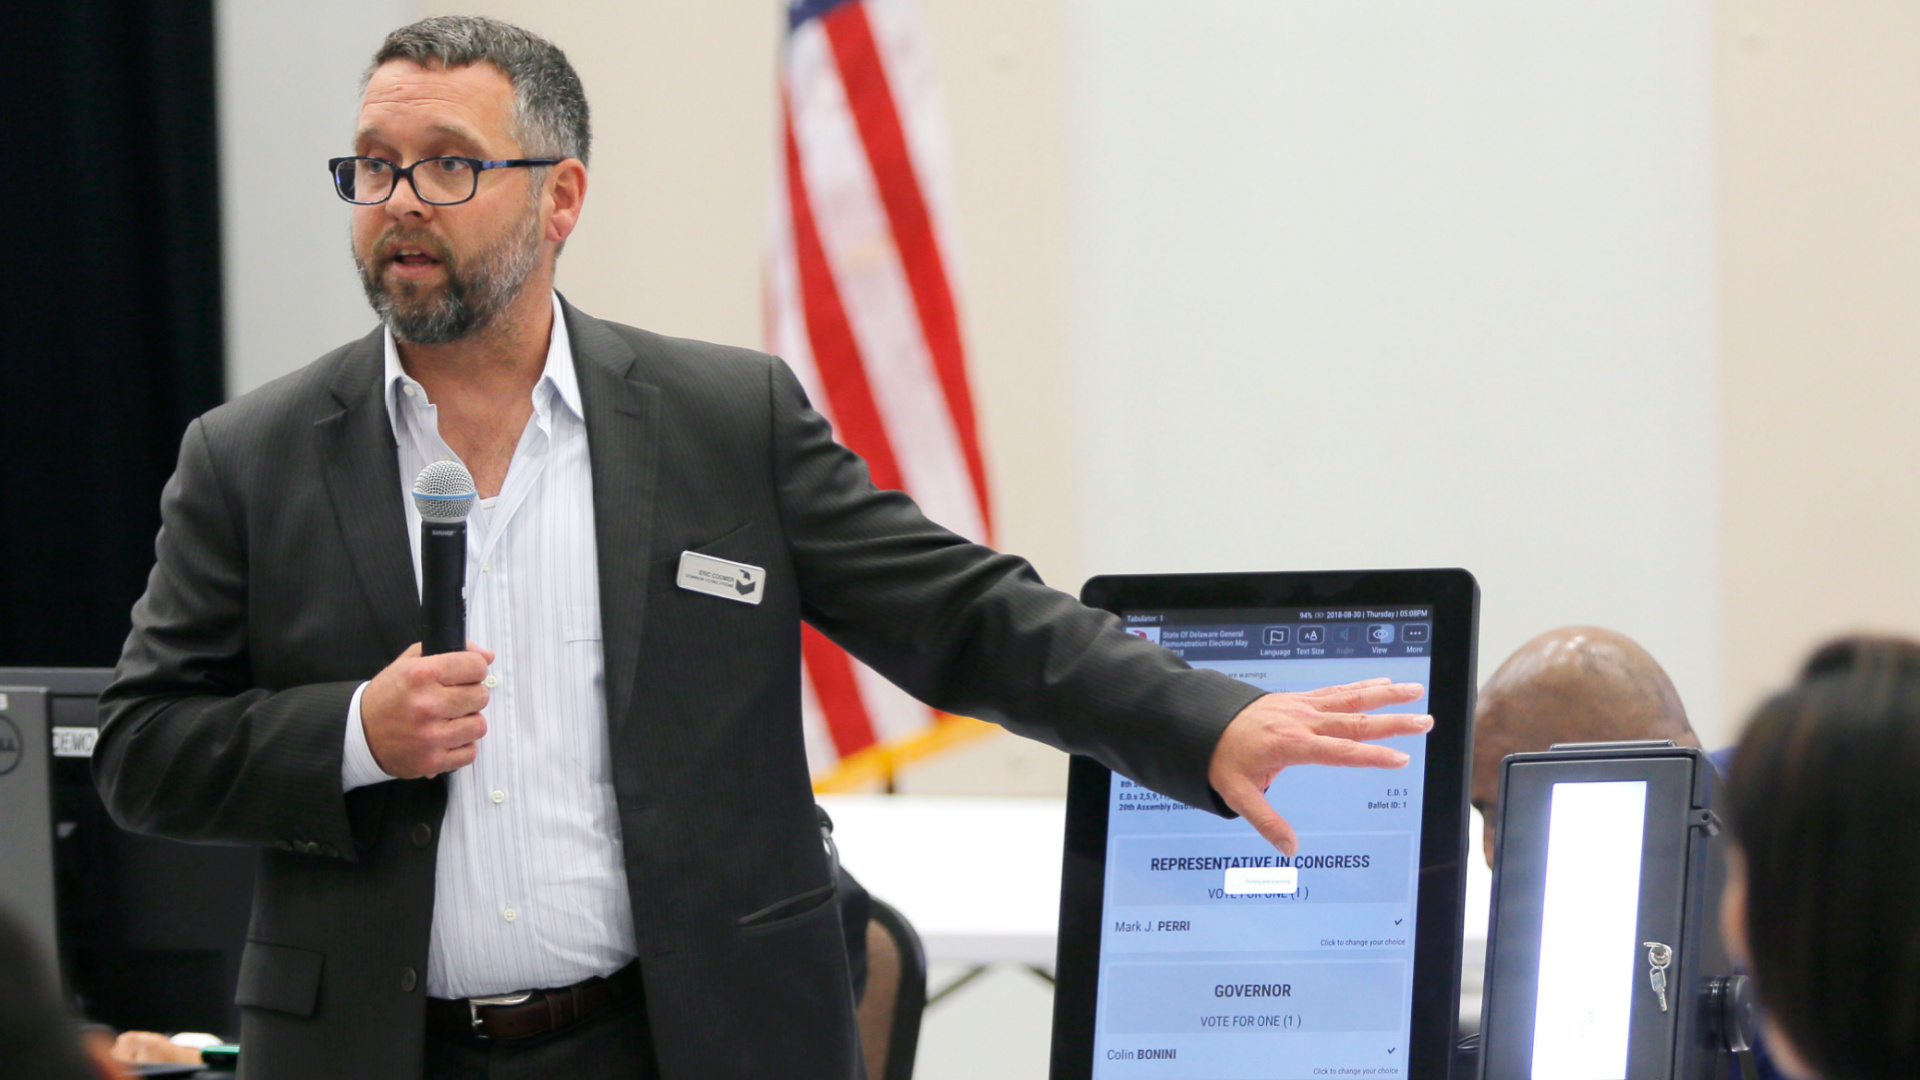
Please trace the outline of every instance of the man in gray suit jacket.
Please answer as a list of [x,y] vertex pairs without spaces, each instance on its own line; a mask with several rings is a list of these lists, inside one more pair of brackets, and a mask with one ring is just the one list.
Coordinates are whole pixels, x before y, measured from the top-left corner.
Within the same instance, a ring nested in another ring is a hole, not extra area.
[[[94,768],[110,808],[126,826],[182,839],[258,845],[263,853],[241,983],[243,1070],[252,1077],[850,1077],[859,1061],[847,964],[812,801],[800,726],[800,621],[812,624],[920,699],[1095,757],[1156,790],[1220,813],[1239,812],[1288,851],[1294,837],[1262,793],[1279,769],[1301,763],[1397,766],[1405,755],[1360,741],[1427,730],[1427,717],[1355,715],[1418,696],[1418,688],[1377,683],[1276,696],[1186,665],[1040,583],[1028,565],[938,528],[902,493],[877,490],[776,358],[601,322],[552,293],[553,264],[586,195],[587,103],[560,51],[524,31],[485,19],[444,17],[394,32],[369,73],[353,157],[334,165],[339,193],[353,203],[353,251],[383,328],[193,422],[164,495],[156,564],[104,708]],[[405,480],[434,454],[464,461],[488,504],[470,547],[476,646],[422,658]],[[756,569],[758,604],[685,589],[677,573],[686,552]]]

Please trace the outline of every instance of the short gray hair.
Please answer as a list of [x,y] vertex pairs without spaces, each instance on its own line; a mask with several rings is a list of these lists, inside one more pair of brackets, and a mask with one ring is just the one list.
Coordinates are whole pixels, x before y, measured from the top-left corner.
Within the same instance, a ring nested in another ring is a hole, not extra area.
[[427,67],[432,60],[447,68],[489,63],[505,75],[514,91],[514,135],[527,155],[588,161],[591,140],[588,105],[581,82],[561,49],[529,31],[498,20],[479,16],[439,16],[423,19],[389,33],[361,81],[362,94],[378,67],[401,58]]

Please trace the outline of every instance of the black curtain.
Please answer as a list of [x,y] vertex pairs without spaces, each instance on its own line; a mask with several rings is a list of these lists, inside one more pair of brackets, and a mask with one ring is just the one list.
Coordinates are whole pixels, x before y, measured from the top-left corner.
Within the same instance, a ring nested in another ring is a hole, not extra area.
[[0,86],[8,135],[1,160],[0,339],[0,666],[109,666],[115,662],[153,558],[159,499],[186,423],[223,399],[219,210],[212,0],[63,0],[0,5]]

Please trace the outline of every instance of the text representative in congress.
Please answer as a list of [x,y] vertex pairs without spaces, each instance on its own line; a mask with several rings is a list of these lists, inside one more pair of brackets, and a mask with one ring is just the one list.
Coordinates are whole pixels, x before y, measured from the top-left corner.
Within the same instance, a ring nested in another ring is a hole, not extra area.
[[[558,48],[499,21],[448,16],[390,34],[368,75],[351,157],[334,164],[335,183],[352,208],[352,248],[381,327],[191,424],[164,496],[156,563],[103,709],[95,775],[119,822],[157,835],[264,847],[241,983],[243,1072],[276,1080],[477,1076],[850,1078],[859,1054],[845,952],[802,748],[800,624],[804,619],[923,701],[1090,755],[1150,788],[1195,805],[1244,815],[1285,850],[1295,841],[1263,790],[1289,764],[1399,766],[1406,755],[1363,741],[1427,731],[1427,717],[1357,714],[1419,697],[1419,687],[1386,682],[1278,695],[1185,664],[1041,582],[1029,566],[931,524],[904,494],[876,489],[777,358],[601,322],[553,293],[554,264],[588,191],[588,110],[578,79]],[[409,484],[423,464],[464,462],[482,500],[469,521],[470,648],[422,657]],[[758,571],[757,604],[687,587],[683,552]]]

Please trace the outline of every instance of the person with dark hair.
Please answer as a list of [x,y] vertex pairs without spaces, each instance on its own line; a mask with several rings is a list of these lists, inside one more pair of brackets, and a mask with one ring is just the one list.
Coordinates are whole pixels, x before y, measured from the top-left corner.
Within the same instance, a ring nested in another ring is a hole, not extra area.
[[23,926],[10,912],[0,907],[0,1076],[7,1080],[120,1080],[125,1075],[104,1052],[83,1040],[85,1036],[61,1006],[51,975],[52,969]]
[[[802,718],[803,621],[920,700],[1092,756],[1157,792],[1247,822],[1289,855],[1298,839],[1264,793],[1280,769],[1301,764],[1400,768],[1408,755],[1371,741],[1430,730],[1430,717],[1361,714],[1421,697],[1422,687],[1381,681],[1276,695],[1182,661],[1042,583],[1029,565],[938,526],[903,492],[879,488],[778,358],[604,322],[573,308],[554,289],[555,260],[580,221],[588,185],[589,113],[581,84],[561,50],[525,30],[486,18],[445,15],[395,30],[373,56],[349,155],[327,162],[377,329],[191,423],[163,498],[156,562],[103,708],[92,769],[116,821],[147,833],[263,849],[239,983],[244,1072],[276,1080],[493,1076],[850,1078],[860,1065],[852,973],[808,772]],[[422,655],[412,482],[427,464],[456,461],[471,474],[479,501],[467,523],[468,650]]]
[[1801,666],[1799,680],[1805,681],[1831,674],[1884,672],[1920,678],[1920,642],[1898,636],[1874,634],[1852,634],[1830,640],[1816,649]]
[[[1913,1076],[1920,1053],[1920,780],[1920,680],[1898,663],[1874,662],[1819,671],[1763,704],[1741,739],[1728,787],[1728,820],[1737,843],[1721,910],[1726,941],[1753,978],[1765,1012],[1763,1030],[1770,1054],[1783,1071],[1806,1080],[1879,1080]],[[1861,652],[1885,659],[1902,654],[1898,649]]]

